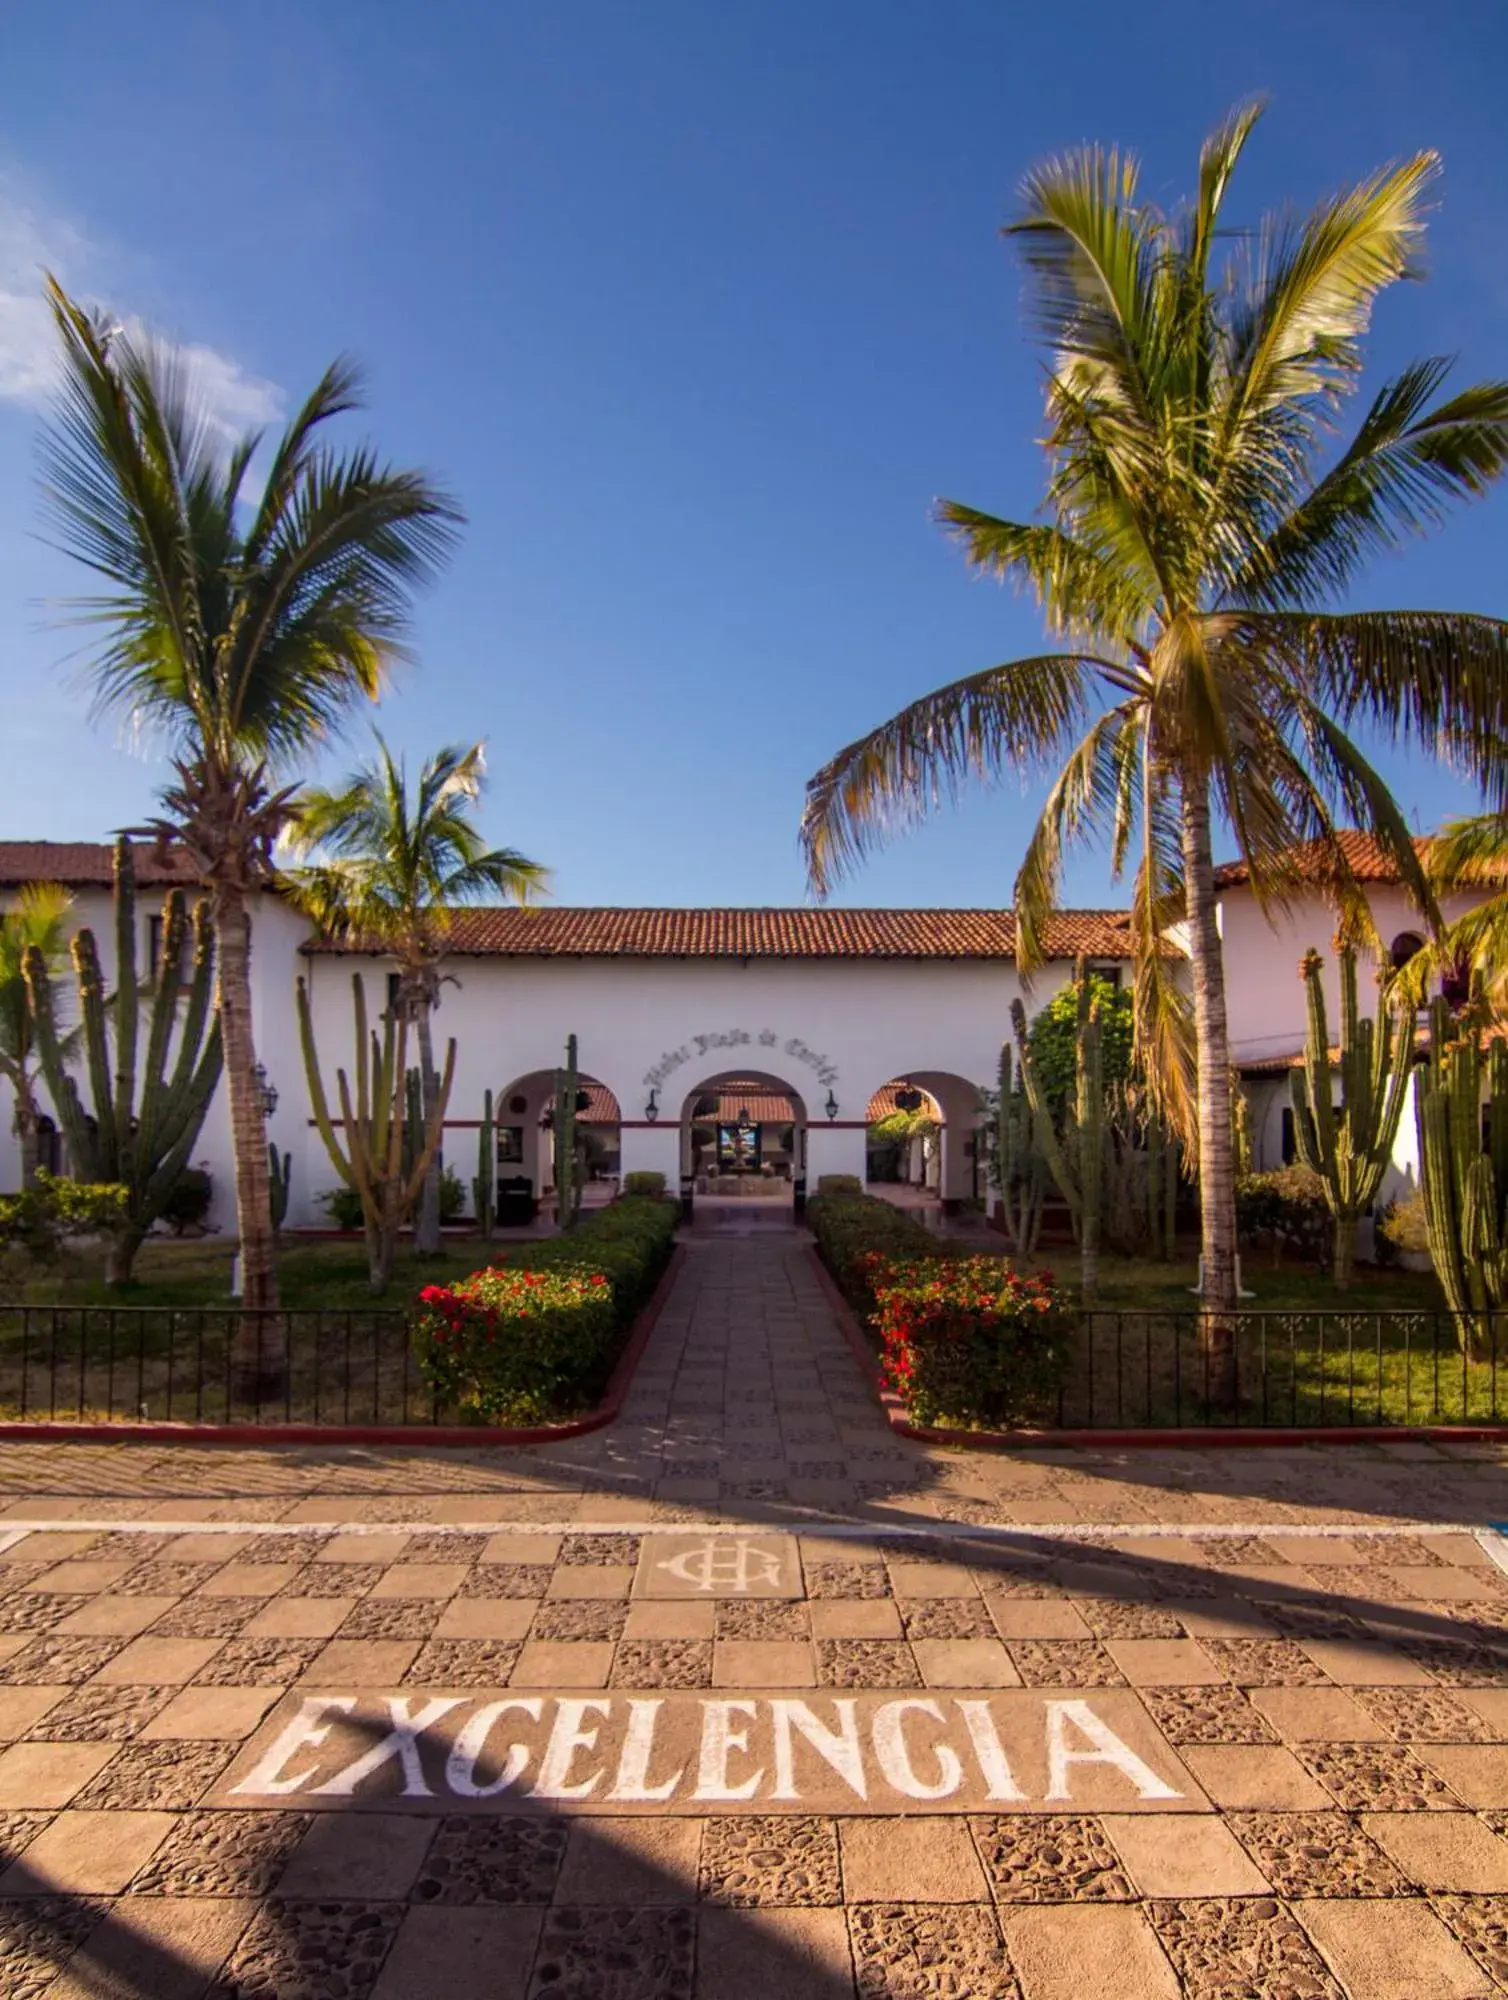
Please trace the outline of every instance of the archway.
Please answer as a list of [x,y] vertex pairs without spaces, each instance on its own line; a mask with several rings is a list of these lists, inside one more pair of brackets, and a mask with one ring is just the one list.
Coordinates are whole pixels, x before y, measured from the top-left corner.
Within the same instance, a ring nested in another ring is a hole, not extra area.
[[802,1214],[805,1205],[807,1112],[803,1098],[792,1086],[773,1074],[755,1070],[732,1070],[707,1077],[685,1094],[680,1113],[680,1166],[682,1203],[689,1213],[696,1200],[773,1203]]
[[919,1068],[891,1078],[874,1090],[866,1111],[867,1138],[866,1169],[873,1191],[904,1205],[940,1206],[945,1213],[956,1213],[986,1195],[986,1156],[980,1134],[986,1118],[979,1086],[954,1073]]
[[[494,1096],[495,1174],[500,1222],[507,1213],[522,1221],[525,1205],[540,1203],[556,1189],[554,1121],[556,1071],[538,1070],[514,1079]],[[578,1156],[583,1172],[583,1206],[601,1205],[616,1192],[621,1160],[621,1108],[613,1091],[588,1072],[580,1072],[576,1115]],[[505,1207],[506,1194],[515,1198]]]

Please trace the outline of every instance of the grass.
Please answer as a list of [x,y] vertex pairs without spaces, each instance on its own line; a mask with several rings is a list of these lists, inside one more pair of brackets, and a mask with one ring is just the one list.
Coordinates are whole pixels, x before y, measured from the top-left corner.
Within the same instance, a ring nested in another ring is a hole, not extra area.
[[1326,1272],[1248,1259],[1242,1272],[1251,1293],[1233,1327],[1221,1327],[1218,1345],[1204,1338],[1196,1296],[1197,1263],[1162,1265],[1117,1258],[1103,1259],[1095,1310],[1078,1311],[1077,1258],[1069,1245],[1060,1253],[1020,1261],[1023,1269],[1053,1273],[1075,1319],[1065,1383],[1055,1404],[1036,1411],[1032,1420],[1050,1428],[1131,1429],[1197,1426],[1411,1426],[1508,1420],[1508,1314],[1503,1315],[1486,1354],[1466,1356],[1433,1274],[1363,1267],[1348,1290],[1338,1292]]
[[278,1255],[281,1303],[292,1314],[288,1378],[274,1401],[260,1403],[233,1392],[230,1347],[243,1317],[230,1297],[232,1248],[215,1239],[149,1241],[138,1256],[133,1283],[112,1289],[103,1284],[101,1258],[73,1253],[28,1274],[10,1273],[0,1296],[0,1417],[131,1417],[165,1421],[272,1421],[426,1423],[454,1414],[437,1410],[412,1360],[407,1313],[419,1288],[464,1276],[500,1253],[512,1239],[446,1238],[438,1256],[420,1259],[406,1248],[395,1257],[390,1288],[379,1298],[370,1291],[364,1245],[359,1238],[288,1242]]
[[[149,1240],[138,1253],[133,1283],[112,1289],[103,1283],[102,1257],[72,1253],[5,1286],[0,1297],[30,1305],[145,1307],[229,1307],[233,1249],[226,1241],[206,1238],[186,1241]],[[408,1248],[397,1252],[388,1293],[377,1299],[370,1290],[364,1244],[359,1237],[311,1241],[289,1240],[278,1252],[280,1297],[287,1308],[402,1309],[422,1286],[450,1281],[481,1267],[508,1247],[514,1239],[446,1238],[438,1255],[420,1260]]]
[[[240,1318],[229,1297],[231,1248],[217,1239],[150,1242],[140,1252],[134,1284],[112,1291],[103,1285],[100,1259],[74,1256],[8,1285],[0,1303],[0,1414],[105,1414],[213,1421],[251,1418],[424,1423],[436,1414],[411,1361],[405,1318],[416,1290],[475,1270],[517,1239],[449,1238],[433,1260],[399,1254],[388,1294],[375,1299],[369,1290],[364,1249],[357,1239],[288,1242],[278,1259],[283,1304],[298,1313],[290,1380],[277,1404],[260,1410],[237,1403],[229,1387],[229,1346]],[[1338,1293],[1325,1273],[1249,1260],[1243,1273],[1252,1297],[1223,1365],[1200,1349],[1194,1263],[1171,1265],[1105,1258],[1097,1308],[1077,1326],[1074,1357],[1059,1408],[1043,1415],[1065,1426],[1106,1428],[1223,1423],[1425,1424],[1508,1417],[1508,1322],[1498,1332],[1501,1361],[1463,1359],[1433,1275],[1362,1268],[1349,1292]],[[1076,1303],[1074,1252],[1067,1248],[1029,1263],[1055,1272],[1069,1300]],[[115,1308],[113,1313],[77,1315],[80,1307]]]

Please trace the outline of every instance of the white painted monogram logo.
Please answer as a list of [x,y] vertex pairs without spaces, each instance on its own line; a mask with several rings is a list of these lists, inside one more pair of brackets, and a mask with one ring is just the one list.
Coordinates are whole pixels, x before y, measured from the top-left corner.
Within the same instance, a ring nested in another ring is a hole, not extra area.
[[704,1593],[745,1594],[757,1586],[777,1587],[780,1581],[780,1557],[743,1538],[710,1537],[657,1565],[678,1579]]

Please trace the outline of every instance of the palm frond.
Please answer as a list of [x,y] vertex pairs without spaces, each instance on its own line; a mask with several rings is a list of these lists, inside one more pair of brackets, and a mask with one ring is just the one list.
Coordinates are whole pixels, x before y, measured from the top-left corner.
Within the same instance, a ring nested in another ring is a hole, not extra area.
[[969,782],[990,782],[1013,770],[1023,775],[1042,768],[1086,718],[1090,684],[1096,672],[1115,686],[1130,678],[1116,663],[1088,655],[1065,653],[1039,656],[999,666],[934,691],[844,749],[809,781],[800,836],[810,881],[819,895],[851,864],[906,826],[920,822],[945,799],[955,799]]
[[1137,719],[1135,706],[1124,704],[1098,717],[1071,754],[1051,787],[1028,844],[1015,884],[1013,897],[1016,921],[1016,962],[1023,975],[1029,975],[1047,963],[1047,924],[1058,903],[1058,890],[1064,855],[1069,848],[1103,831],[1106,822],[1124,809],[1127,772],[1133,765],[1126,756],[1127,738],[1135,740]]
[[1427,405],[1448,374],[1449,362],[1423,358],[1380,389],[1350,445],[1333,468],[1272,531],[1261,538],[1244,567],[1231,581],[1226,594],[1234,601],[1282,607],[1314,605],[1345,590],[1364,561],[1440,524],[1452,503],[1481,497],[1508,467],[1508,382],[1484,382],[1430,409]]
[[936,518],[961,543],[971,567],[1029,590],[1042,610],[1048,630],[1057,636],[1081,639],[1093,635],[1101,647],[1109,637],[1128,645],[1135,641],[1154,607],[1136,575],[1105,558],[1057,524],[1017,524],[945,499],[937,505]]
[[1279,405],[1331,400],[1349,386],[1360,363],[1359,339],[1367,330],[1376,294],[1390,284],[1417,274],[1429,191],[1441,167],[1436,153],[1426,152],[1382,170],[1321,204],[1301,225],[1284,218],[1264,224],[1244,295],[1230,321],[1227,361],[1230,389],[1223,413],[1225,447],[1235,447],[1246,427]]

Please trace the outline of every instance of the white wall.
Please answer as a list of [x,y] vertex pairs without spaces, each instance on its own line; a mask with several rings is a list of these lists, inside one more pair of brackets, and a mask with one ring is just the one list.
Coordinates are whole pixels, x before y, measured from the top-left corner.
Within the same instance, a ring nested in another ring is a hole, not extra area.
[[[456,1122],[479,1119],[485,1089],[500,1093],[522,1076],[551,1071],[562,1059],[566,1033],[577,1034],[580,1067],[614,1092],[622,1109],[622,1170],[656,1170],[679,1182],[679,1109],[712,1077],[751,1070],[778,1079],[807,1105],[809,1183],[825,1172],[864,1173],[865,1113],[874,1090],[892,1077],[909,1075],[943,1095],[961,1136],[970,1121],[973,1087],[993,1084],[1012,999],[1023,991],[1013,967],[997,962],[527,959],[457,958],[447,963],[459,986],[446,986],[437,1024],[440,1039],[456,1036],[458,1060],[447,1149],[464,1179],[473,1171],[475,1136]],[[350,1058],[351,971],[363,968],[370,1006],[381,1004],[386,963],[325,954],[302,961],[311,981],[317,1039],[327,1073]],[[294,1216],[303,1221],[312,1194],[334,1177],[312,1157],[302,1178],[295,1164]],[[1024,998],[1033,1013],[1067,981],[1072,969],[1066,962],[1040,975]],[[652,1085],[658,1087],[659,1120],[651,1125],[643,1115]],[[824,1116],[829,1090],[839,1106],[836,1121]],[[497,1110],[499,1121],[532,1123]]]
[[[1338,1029],[1339,1005],[1338,969],[1333,944],[1336,922],[1334,911],[1318,894],[1295,904],[1287,911],[1264,916],[1248,888],[1240,887],[1222,893],[1220,915],[1232,1057],[1238,1062],[1291,1053],[1303,1046],[1306,1021],[1305,1001],[1299,966],[1309,948],[1317,949],[1325,960],[1323,983],[1331,1028]],[[1368,890],[1374,920],[1385,943],[1404,932],[1425,933],[1424,922],[1401,889],[1381,886]],[[1369,954],[1358,955],[1360,999],[1365,1011],[1372,1010],[1376,964]],[[1452,898],[1442,906],[1448,922],[1471,908],[1471,898]]]

